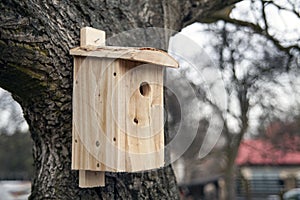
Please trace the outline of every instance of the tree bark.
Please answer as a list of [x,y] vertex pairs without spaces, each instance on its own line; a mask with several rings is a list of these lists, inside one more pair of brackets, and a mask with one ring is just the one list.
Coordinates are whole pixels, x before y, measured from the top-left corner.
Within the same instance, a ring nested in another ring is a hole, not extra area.
[[103,30],[110,36],[116,33],[134,28],[157,27],[179,30],[185,25],[193,22],[193,16],[206,16],[214,10],[226,5],[220,1],[189,0],[185,1],[175,0],[147,0],[143,1],[131,0],[91,1],[81,0],[65,1],[47,0],[43,1],[35,0],[2,0],[0,6],[0,86],[12,93],[14,97],[23,107],[25,117],[30,126],[31,135],[34,142],[34,165],[35,171],[32,184],[32,193],[29,199],[178,199],[176,181],[171,166],[167,166],[161,169],[140,173],[106,173],[106,187],[89,189],[78,189],[78,173],[71,170],[72,85],[72,58],[69,54],[69,49],[79,45],[79,32],[81,27],[90,26]]
[[[248,101],[246,102],[243,101],[244,105],[248,105],[246,106],[248,107],[244,106],[242,109],[242,117],[243,115],[242,122],[242,128],[238,134],[236,135],[232,135],[228,137],[228,141],[229,141],[226,148],[226,156],[227,160],[226,164],[225,177],[224,176],[225,182],[225,189],[226,187],[225,198],[227,200],[236,199],[236,167],[235,162],[242,139],[247,131],[248,127],[248,116],[247,116],[249,105]],[[247,109],[248,110],[244,110],[246,107]]]
[[225,173],[224,180],[225,178],[225,199],[228,200],[232,199],[236,199],[236,192],[235,183],[236,177],[235,168],[235,164],[234,164],[236,156],[236,154],[231,148],[226,150],[228,151],[226,152],[227,156],[227,161]]

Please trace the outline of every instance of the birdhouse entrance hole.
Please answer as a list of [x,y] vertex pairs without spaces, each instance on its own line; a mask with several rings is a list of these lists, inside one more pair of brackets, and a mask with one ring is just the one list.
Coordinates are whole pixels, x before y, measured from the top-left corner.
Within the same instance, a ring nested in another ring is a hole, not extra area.
[[134,118],[133,122],[134,120],[134,123],[138,124],[138,119],[136,118]]
[[140,93],[142,96],[147,96],[145,97],[149,96],[151,90],[150,85],[146,82],[142,82],[140,85],[139,89]]

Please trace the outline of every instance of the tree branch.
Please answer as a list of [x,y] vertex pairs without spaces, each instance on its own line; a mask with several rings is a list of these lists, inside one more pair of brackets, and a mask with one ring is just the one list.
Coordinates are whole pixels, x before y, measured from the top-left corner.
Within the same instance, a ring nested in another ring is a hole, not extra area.
[[193,23],[198,22],[207,23],[211,23],[218,20],[216,17],[220,15],[227,14],[229,10],[229,14],[235,3],[242,1],[240,0],[229,0],[227,1],[195,1],[196,3],[192,4],[194,5],[189,8],[190,9],[185,16],[183,22],[183,27],[185,27]]
[[[291,10],[283,7],[274,3],[271,3],[272,5],[276,7],[280,10],[288,11],[294,13],[299,19],[300,17],[300,13],[298,12],[297,11],[294,5],[294,2],[290,2],[289,0],[288,1],[293,7],[293,9]],[[271,2],[263,0],[262,1],[262,2],[269,3]]]
[[300,52],[300,47],[297,45],[293,45],[285,47],[281,44],[279,40],[270,35],[266,30],[262,28],[258,25],[251,22],[248,22],[236,19],[226,18],[217,18],[219,19],[232,24],[239,25],[239,26],[251,28],[254,32],[264,36],[268,39],[273,42],[274,45],[280,50],[287,53],[288,54],[290,54],[290,51],[295,49],[296,50],[299,52]]

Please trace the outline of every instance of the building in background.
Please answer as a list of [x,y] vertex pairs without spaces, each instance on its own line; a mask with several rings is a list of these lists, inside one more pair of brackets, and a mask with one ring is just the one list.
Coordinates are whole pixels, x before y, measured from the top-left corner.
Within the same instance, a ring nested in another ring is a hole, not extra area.
[[300,187],[300,151],[298,150],[300,142],[300,137],[294,136],[289,137],[281,137],[283,138],[279,145],[266,139],[257,139],[245,140],[241,143],[236,161],[236,165],[238,166],[237,191],[238,196],[254,199],[265,199],[271,195],[276,195],[281,196],[283,192],[295,188]]

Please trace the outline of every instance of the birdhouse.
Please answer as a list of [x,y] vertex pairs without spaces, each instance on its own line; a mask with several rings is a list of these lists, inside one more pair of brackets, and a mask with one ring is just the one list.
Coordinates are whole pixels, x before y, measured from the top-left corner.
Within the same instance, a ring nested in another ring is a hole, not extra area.
[[170,67],[177,68],[178,64],[172,57],[165,52],[154,48],[145,48],[105,46],[105,32],[89,27],[81,29],[80,47],[69,50],[74,57],[73,108],[72,169],[79,170],[79,187],[88,187],[104,186],[104,172],[134,172],[158,168],[164,166],[164,120],[163,97],[163,67]]

